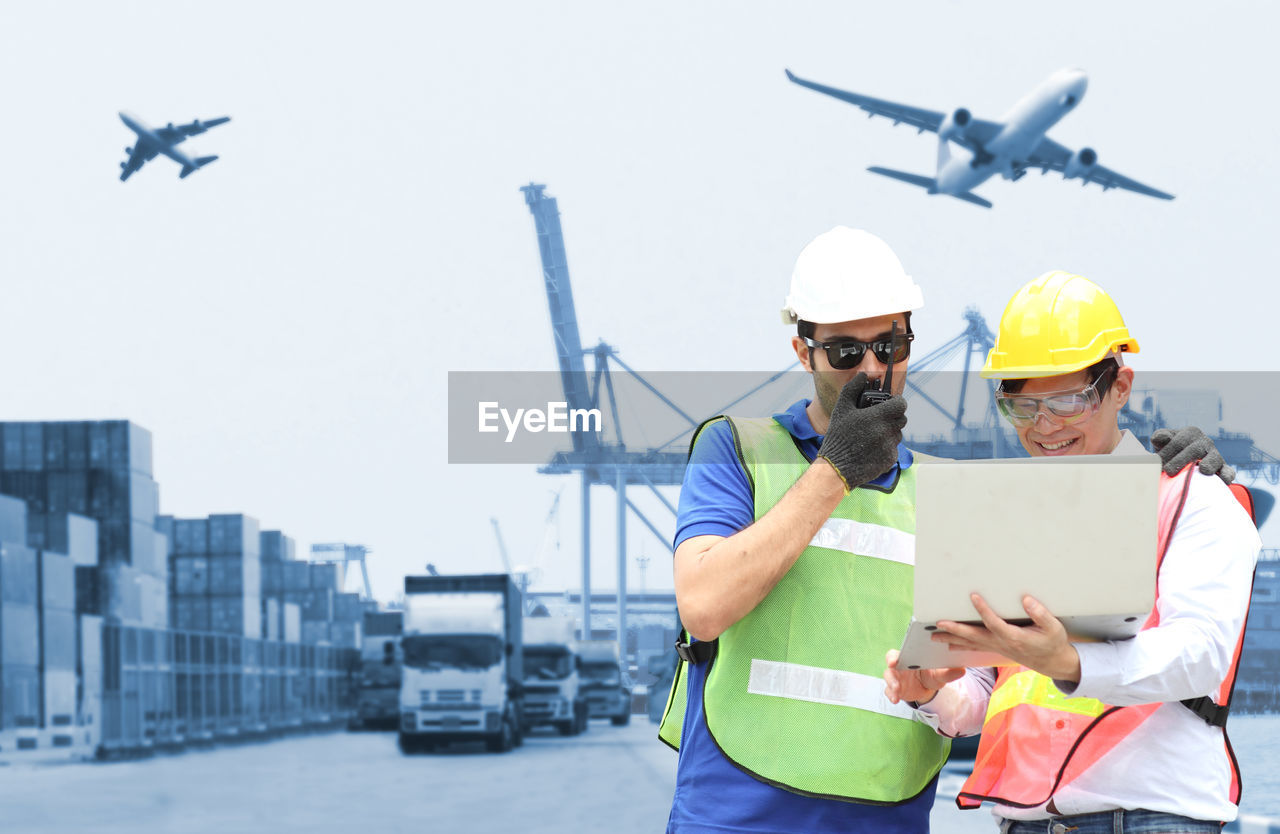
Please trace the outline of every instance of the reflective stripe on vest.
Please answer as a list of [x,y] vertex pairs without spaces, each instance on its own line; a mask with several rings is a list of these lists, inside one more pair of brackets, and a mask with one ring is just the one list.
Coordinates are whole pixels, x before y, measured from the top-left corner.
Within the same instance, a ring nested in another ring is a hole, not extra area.
[[[846,496],[790,569],[758,606],[719,636],[717,651],[708,668],[702,697],[708,732],[726,757],[757,779],[798,793],[857,802],[892,805],[912,800],[928,787],[946,760],[950,743],[900,705],[892,705],[882,696],[885,649],[900,646],[910,618],[913,586],[915,469],[902,471],[892,489],[858,488]],[[734,419],[729,422],[753,493],[755,519],[767,513],[811,466],[785,428],[772,419]]]
[[[956,799],[960,808],[973,808],[988,800],[1011,807],[1034,808],[1046,804],[1058,789],[1072,782],[1154,713],[1162,703],[1117,708],[1091,698],[1071,698],[1056,688],[1050,679],[1024,667],[1001,667],[991,697],[973,770]],[[1159,570],[1189,490],[1195,467],[1190,465],[1172,478],[1160,475],[1156,604],[1142,629],[1158,626]],[[1225,704],[1235,677],[1238,650],[1220,693]],[[1233,756],[1229,756],[1233,772],[1232,801],[1238,803],[1239,777]]]

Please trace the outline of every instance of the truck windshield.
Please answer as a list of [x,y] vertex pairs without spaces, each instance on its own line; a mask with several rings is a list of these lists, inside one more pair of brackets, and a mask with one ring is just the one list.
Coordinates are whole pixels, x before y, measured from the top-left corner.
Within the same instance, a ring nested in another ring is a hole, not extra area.
[[567,649],[557,647],[543,648],[525,646],[524,651],[524,676],[526,680],[536,678],[548,680],[560,680],[568,677],[572,668],[571,659]]
[[582,671],[585,678],[592,682],[613,686],[620,684],[620,674],[618,665],[613,663],[585,663]]
[[485,669],[496,665],[502,657],[502,642],[498,637],[491,635],[472,635],[441,634],[405,636],[402,641],[404,664],[409,667],[420,669],[458,668],[465,669]]

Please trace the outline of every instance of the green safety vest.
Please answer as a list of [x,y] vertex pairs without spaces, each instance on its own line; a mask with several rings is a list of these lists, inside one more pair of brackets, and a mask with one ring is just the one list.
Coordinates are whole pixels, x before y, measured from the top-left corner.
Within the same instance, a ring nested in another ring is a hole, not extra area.
[[[787,573],[762,602],[720,636],[706,679],[703,695],[707,727],[716,744],[734,764],[758,779],[802,794],[873,804],[899,804],[917,797],[936,776],[948,756],[950,741],[914,718],[907,704],[891,705],[882,693],[885,650],[901,646],[912,611],[915,514],[915,468],[906,468],[891,488],[861,486],[848,494]],[[788,431],[774,419],[725,418],[734,434],[735,445],[753,491],[755,519],[763,517],[811,466]],[[681,660],[659,731],[661,739],[678,749],[686,705],[687,671]]]

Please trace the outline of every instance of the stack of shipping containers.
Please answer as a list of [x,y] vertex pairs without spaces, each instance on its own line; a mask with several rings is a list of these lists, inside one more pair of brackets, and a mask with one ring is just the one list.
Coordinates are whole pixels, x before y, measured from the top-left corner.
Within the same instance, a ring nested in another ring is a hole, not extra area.
[[259,528],[256,519],[242,514],[230,514],[198,519],[172,519],[173,541],[171,561],[170,607],[172,627],[179,630],[208,631],[258,639],[262,637],[262,591]]
[[167,624],[166,540],[156,530],[158,487],[151,474],[152,445],[150,432],[128,421],[19,423],[1,423],[3,455],[0,461],[0,492],[22,499],[27,504],[29,541],[32,547],[69,553],[67,514],[90,518],[97,522],[97,564],[85,565],[77,559],[76,582],[77,613],[98,615],[126,624],[163,629]]
[[[131,751],[203,738],[341,721],[347,708],[341,679],[355,663],[356,652],[338,648],[333,628],[314,646],[301,645],[300,607],[285,604],[290,573],[295,587],[310,589],[316,576],[333,576],[329,606],[346,595],[336,594],[337,570],[293,561],[293,542],[277,533],[260,536],[256,520],[244,515],[217,515],[201,519],[157,517],[158,489],[151,472],[151,434],[125,421],[0,424],[0,538],[0,754],[39,747],[88,747],[83,752]],[[281,566],[276,584],[264,589],[262,552]]]

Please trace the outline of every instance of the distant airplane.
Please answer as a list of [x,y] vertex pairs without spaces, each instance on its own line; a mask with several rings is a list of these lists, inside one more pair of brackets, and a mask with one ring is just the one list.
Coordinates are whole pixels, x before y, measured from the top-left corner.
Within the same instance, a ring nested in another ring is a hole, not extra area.
[[[786,69],[786,76],[794,83],[856,105],[871,116],[882,116],[915,127],[919,134],[927,130],[938,134],[939,144],[935,178],[879,167],[868,167],[871,172],[925,188],[931,194],[946,194],[989,209],[993,204],[972,191],[995,174],[1016,182],[1031,168],[1041,168],[1042,175],[1051,169],[1062,173],[1065,179],[1081,178],[1083,186],[1095,181],[1105,189],[1119,188],[1170,201],[1173,196],[1123,176],[1097,163],[1098,154],[1088,146],[1074,152],[1048,138],[1045,133],[1081,102],[1088,83],[1084,71],[1063,68],[1018,102],[998,123],[974,118],[963,106],[948,114],[899,104],[833,88],[799,78]],[[951,141],[970,151],[970,155],[951,155]]]
[[184,178],[193,172],[217,159],[216,155],[192,159],[177,148],[187,137],[203,133],[208,129],[230,121],[229,116],[202,122],[198,119],[190,124],[177,126],[170,122],[163,128],[151,129],[135,117],[125,112],[120,112],[119,117],[137,136],[134,146],[124,148],[129,159],[119,164],[122,170],[120,180],[125,181],[146,163],[158,155],[164,155],[183,165],[178,177]]

